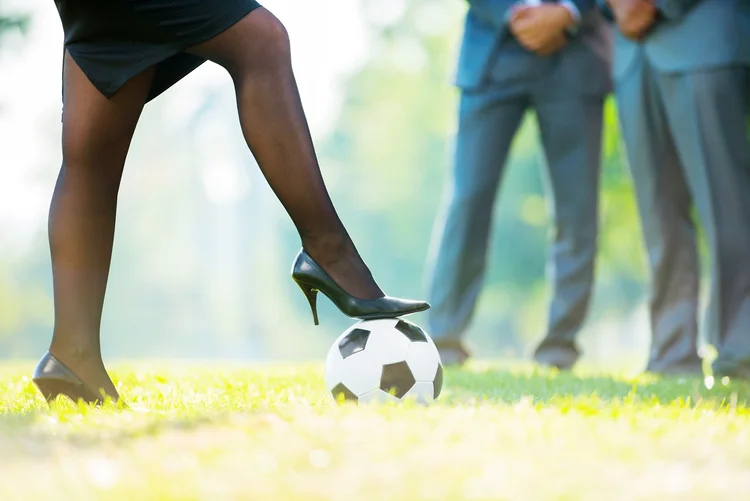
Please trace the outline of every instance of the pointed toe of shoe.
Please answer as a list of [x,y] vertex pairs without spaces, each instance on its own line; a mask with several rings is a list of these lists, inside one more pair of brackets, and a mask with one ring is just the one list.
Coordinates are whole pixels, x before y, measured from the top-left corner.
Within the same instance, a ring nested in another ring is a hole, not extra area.
[[404,309],[410,312],[414,313],[424,311],[430,309],[430,304],[424,301],[408,300],[403,300],[404,304]]
[[430,308],[430,306],[427,302],[414,300],[388,297],[386,297],[380,300],[383,306],[382,313],[392,316],[400,316],[407,315],[424,311]]

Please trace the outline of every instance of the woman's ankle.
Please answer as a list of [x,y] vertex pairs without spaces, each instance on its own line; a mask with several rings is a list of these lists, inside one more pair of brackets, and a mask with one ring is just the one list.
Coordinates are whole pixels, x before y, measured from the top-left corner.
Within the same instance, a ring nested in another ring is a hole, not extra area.
[[353,253],[356,254],[356,250],[350,238],[346,233],[336,232],[330,232],[332,233],[311,235],[302,237],[302,246],[313,259],[323,266],[328,263],[334,262],[342,257]]
[[101,368],[104,371],[104,366],[99,347],[60,342],[53,339],[48,351],[57,359],[72,370],[76,367]]

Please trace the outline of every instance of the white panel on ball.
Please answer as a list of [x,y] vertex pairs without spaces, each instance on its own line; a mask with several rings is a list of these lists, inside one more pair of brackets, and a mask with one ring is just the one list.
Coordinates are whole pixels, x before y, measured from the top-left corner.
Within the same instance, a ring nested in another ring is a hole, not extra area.
[[358,402],[361,404],[376,403],[384,403],[389,402],[400,403],[400,400],[396,397],[385,392],[380,389],[376,389],[359,396]]
[[372,331],[393,329],[400,319],[389,319],[361,320],[352,327],[354,328],[360,327]]
[[326,359],[325,378],[326,387],[329,391],[341,382],[343,359],[338,350],[331,348]]
[[419,342],[410,344],[406,357],[406,361],[414,377],[417,382],[427,382],[432,383],[436,375],[440,361],[439,353],[434,344],[428,343]]
[[343,360],[340,371],[342,383],[357,396],[362,395],[369,391],[379,388],[382,366],[377,359],[367,350],[353,354]]
[[419,403],[424,404],[428,404],[434,401],[434,385],[430,382],[417,382],[404,397],[404,400],[415,400]]
[[409,339],[400,332],[394,329],[395,321],[391,320],[380,320],[376,321],[369,321],[360,327],[371,331],[367,344],[366,350],[370,353],[383,365],[400,362],[405,360],[409,347],[410,343]]

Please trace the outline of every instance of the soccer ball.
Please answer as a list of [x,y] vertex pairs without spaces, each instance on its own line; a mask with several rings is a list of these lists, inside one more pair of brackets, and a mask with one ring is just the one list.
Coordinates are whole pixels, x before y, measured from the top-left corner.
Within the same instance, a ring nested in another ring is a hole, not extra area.
[[397,402],[410,399],[426,404],[437,398],[441,392],[443,380],[443,372],[439,354],[434,342],[420,327],[402,319],[362,320],[346,330],[333,344],[329,351],[326,362],[325,379],[327,388],[334,400],[340,403],[347,401],[361,403],[390,401]]

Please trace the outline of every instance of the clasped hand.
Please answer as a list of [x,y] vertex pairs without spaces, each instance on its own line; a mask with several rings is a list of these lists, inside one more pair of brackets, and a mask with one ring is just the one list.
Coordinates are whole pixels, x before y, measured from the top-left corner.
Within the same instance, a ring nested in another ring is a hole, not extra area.
[[540,55],[549,55],[555,53],[566,45],[567,41],[564,32],[566,28],[574,23],[575,19],[569,10],[563,6],[554,4],[544,4],[536,6],[526,6],[520,5],[513,8],[510,19],[510,30],[521,45],[527,49]]
[[653,0],[607,0],[614,14],[618,26],[623,35],[628,38],[636,41],[640,41],[656,20],[657,9],[654,4]]

